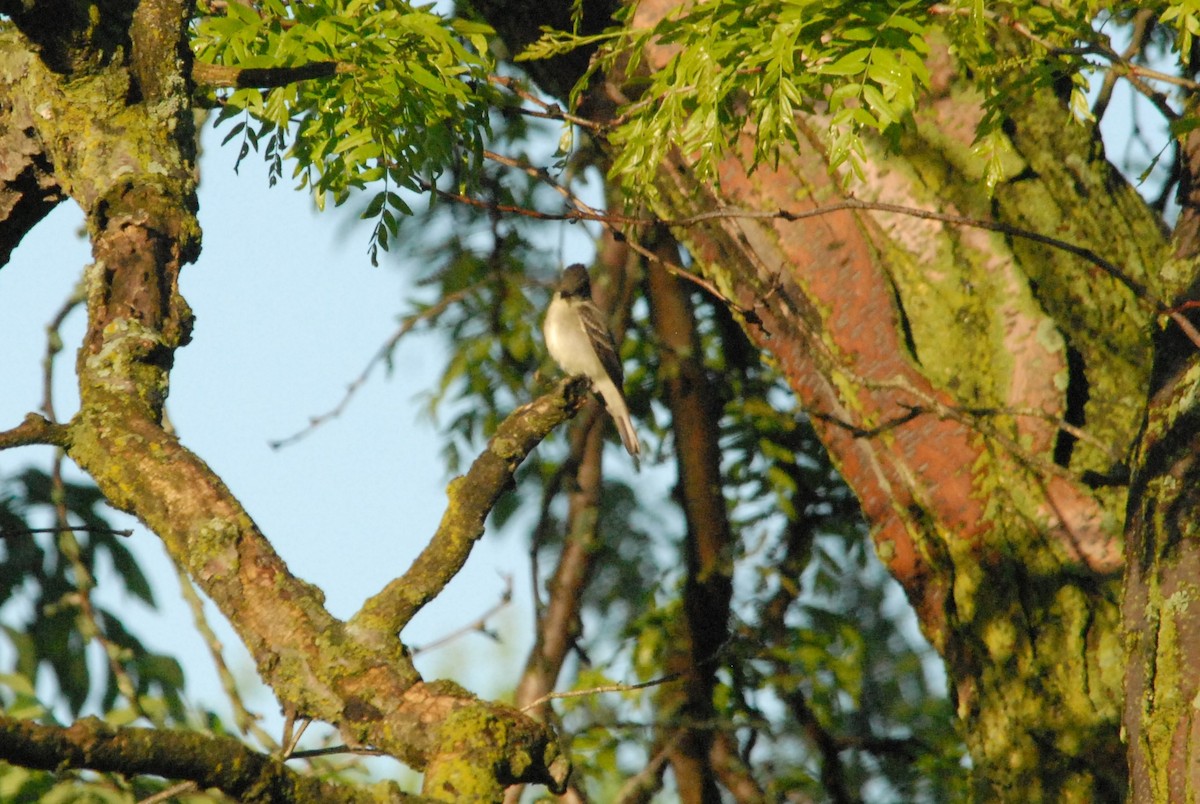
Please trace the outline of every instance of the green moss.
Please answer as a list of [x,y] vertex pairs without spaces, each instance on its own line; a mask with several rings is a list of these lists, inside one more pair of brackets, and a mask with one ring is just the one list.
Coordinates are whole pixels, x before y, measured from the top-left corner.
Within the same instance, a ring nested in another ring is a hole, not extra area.
[[504,766],[508,747],[508,725],[485,705],[470,705],[454,711],[439,727],[434,761],[426,771],[423,791],[437,800],[487,802],[500,800],[503,795],[503,788],[496,779],[494,769]]

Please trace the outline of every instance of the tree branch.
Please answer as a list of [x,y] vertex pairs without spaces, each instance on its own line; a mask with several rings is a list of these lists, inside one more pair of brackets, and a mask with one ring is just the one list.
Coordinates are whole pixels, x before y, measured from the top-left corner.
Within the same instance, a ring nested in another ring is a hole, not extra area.
[[428,799],[403,793],[392,781],[370,790],[329,783],[291,771],[281,761],[254,751],[233,738],[190,731],[130,727],[114,728],[95,718],[84,719],[67,728],[45,725],[0,714],[0,758],[23,767],[54,771],[70,768],[135,775],[147,774],[192,781],[202,788],[216,788],[238,801],[254,804],[283,804],[296,801],[349,802],[356,804],[380,801],[375,791],[385,789],[387,802],[422,802]]
[[429,543],[406,573],[368,600],[346,625],[356,633],[397,634],[423,606],[435,597],[463,566],[474,544],[483,533],[486,518],[499,498],[511,485],[515,470],[533,448],[558,425],[577,412],[585,399],[586,379],[570,378],[561,381],[553,391],[515,410],[501,424],[483,452],[477,457],[467,474],[452,480],[447,489],[448,502],[442,521]]
[[[714,722],[713,692],[716,668],[707,663],[728,636],[729,601],[732,593],[730,548],[733,538],[723,494],[718,441],[720,408],[706,374],[702,348],[687,290],[678,279],[653,262],[648,268],[646,285],[654,331],[660,343],[660,371],[671,418],[678,460],[679,482],[677,491],[686,521],[685,560],[687,574],[683,589],[684,626],[682,637],[668,655],[667,667],[683,671],[688,683],[675,695],[662,695],[662,703],[671,708],[674,719],[699,723]],[[684,800],[713,801],[719,799],[710,758],[714,729],[698,726],[684,727],[670,760]],[[654,235],[656,256],[671,262],[679,247],[662,226]]]
[[254,88],[267,89],[286,86],[298,82],[346,74],[355,71],[354,65],[340,62],[311,62],[299,65],[267,68],[247,68],[213,64],[196,61],[192,69],[192,77],[197,84],[214,88]]
[[56,424],[35,413],[28,413],[20,425],[6,431],[0,431],[0,449],[32,445],[51,445],[65,448],[70,444],[69,428]]
[[21,49],[19,37],[8,35],[0,46],[4,52],[5,70],[0,72],[0,150],[5,156],[0,165],[0,267],[7,264],[13,251],[27,233],[64,199],[65,195],[53,173],[53,167],[39,139],[34,121],[30,95],[11,76],[21,75],[27,62],[33,59],[33,55]]

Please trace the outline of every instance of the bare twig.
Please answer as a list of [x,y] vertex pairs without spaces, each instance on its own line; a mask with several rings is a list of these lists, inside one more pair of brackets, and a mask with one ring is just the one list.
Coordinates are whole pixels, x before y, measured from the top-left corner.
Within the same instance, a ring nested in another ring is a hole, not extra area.
[[551,700],[566,699],[618,692],[629,692],[659,686],[682,679],[687,674],[683,672],[674,672],[643,682],[628,684],[619,684],[603,685],[580,690],[576,690],[548,693],[521,708],[521,712],[528,712]]
[[661,780],[666,764],[684,733],[680,730],[656,751],[644,768],[635,775],[629,778],[622,786],[613,800],[619,804],[631,801],[641,801],[651,792],[661,786]]
[[172,557],[168,555],[176,571],[181,593],[191,612],[194,626],[206,644],[223,689],[232,709],[235,723],[243,735],[252,733],[264,748],[274,752],[278,747],[272,736],[258,725],[259,717],[251,713],[245,706],[240,694],[236,680],[224,660],[222,644],[208,622],[203,603],[186,573]]
[[494,203],[447,191],[427,183],[422,186],[447,200],[498,212],[516,214],[541,220],[594,221],[612,229],[615,235],[644,257],[663,266],[671,273],[700,287],[751,321],[756,320],[753,311],[741,308],[723,295],[711,282],[661,257],[628,237],[622,227],[662,226],[685,227],[708,221],[731,218],[768,220],[775,219],[793,222],[843,211],[868,211],[892,213],[959,226],[988,230],[1037,243],[1074,255],[1092,264],[1126,287],[1158,314],[1169,317],[1193,343],[1200,349],[1200,331],[1178,310],[1167,305],[1150,289],[1119,266],[1088,248],[1042,233],[1007,223],[881,202],[866,201],[850,198],[802,211],[776,210],[750,210],[733,207],[724,207],[674,219],[655,219],[604,213],[584,203],[552,178],[545,169],[490,152],[484,152],[488,158],[526,173],[551,187],[564,197],[569,208],[560,213],[548,213],[514,205]]
[[0,531],[0,538],[41,533],[58,533],[66,531],[81,531],[114,535],[126,537],[131,537],[133,533],[132,529],[115,529],[91,526],[79,526],[63,525],[46,528],[33,528],[17,530]]
[[434,305],[404,319],[397,331],[384,342],[370,359],[359,375],[348,384],[340,401],[332,408],[323,413],[311,417],[306,426],[287,437],[269,442],[271,449],[279,449],[300,441],[327,422],[342,415],[356,394],[367,381],[376,366],[389,360],[401,339],[420,323],[437,319],[449,308],[480,288],[486,282],[482,281],[441,297]]
[[471,622],[425,645],[410,647],[411,654],[415,656],[444,646],[469,633],[482,633],[495,639],[495,635],[486,628],[487,622],[499,612],[511,604],[513,591],[513,585],[512,576],[504,576],[505,586],[500,599],[487,610]]
[[[1137,53],[1118,54],[1106,45],[1096,42],[1070,47],[1061,47],[1039,36],[1021,22],[1009,16],[984,8],[982,15],[1008,28],[1054,55],[1074,56],[1085,55],[1099,55],[1110,61],[1114,68],[1125,71],[1129,74],[1167,83],[1193,91],[1200,89],[1200,82],[1155,70],[1133,62],[1131,57]],[[975,7],[960,7],[939,3],[928,7],[929,14],[964,16],[980,13]],[[1144,87],[1135,85],[1142,92]]]
[[301,718],[297,727],[294,711],[289,711],[287,723],[285,725],[282,758],[286,760],[296,756],[296,748],[300,740],[310,724],[310,720],[306,718]]
[[341,744],[323,748],[309,749],[292,752],[287,759],[309,759],[319,757],[344,754],[348,754],[360,756],[387,756],[387,753],[373,748],[365,747],[354,747]]
[[55,359],[63,347],[61,332],[61,327],[70,314],[85,301],[85,284],[80,280],[46,327],[47,347],[42,363],[42,379],[43,389],[42,412],[50,422],[58,423],[53,402],[53,370]]
[[163,802],[167,802],[179,796],[198,791],[199,789],[195,782],[187,781],[170,786],[155,794],[139,800],[138,804],[160,804]]
[[524,115],[567,122],[594,131],[602,131],[612,127],[611,123],[602,123],[564,111],[557,103],[545,101],[540,97],[526,89],[519,79],[505,76],[489,75],[488,81],[509,91],[519,98],[538,106],[540,110],[532,110],[518,106],[517,111]]

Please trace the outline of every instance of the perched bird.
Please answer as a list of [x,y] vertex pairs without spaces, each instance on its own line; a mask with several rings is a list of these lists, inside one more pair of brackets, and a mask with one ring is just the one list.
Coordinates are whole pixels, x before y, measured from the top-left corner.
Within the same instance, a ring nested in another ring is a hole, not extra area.
[[606,408],[616,425],[623,444],[634,460],[635,469],[639,466],[640,444],[632,423],[623,391],[623,368],[611,333],[601,312],[592,301],[589,276],[583,264],[573,264],[566,268],[546,313],[543,329],[544,339],[550,355],[564,372],[571,376],[584,375],[591,381],[592,388],[603,400]]

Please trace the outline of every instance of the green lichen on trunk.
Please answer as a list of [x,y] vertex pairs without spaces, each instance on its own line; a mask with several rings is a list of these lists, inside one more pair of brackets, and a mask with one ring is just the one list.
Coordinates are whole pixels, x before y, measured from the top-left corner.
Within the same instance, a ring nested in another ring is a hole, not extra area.
[[531,768],[547,768],[556,779],[550,786],[560,793],[565,780],[567,761],[560,753],[556,743],[545,741],[539,730],[511,716],[511,710],[502,705],[481,703],[457,709],[437,726],[438,749],[434,760],[426,769],[422,792],[436,800],[455,802],[493,802],[502,800],[505,787],[525,777]]
[[1181,372],[1166,380],[1162,391],[1153,399],[1135,465],[1128,530],[1128,565],[1125,589],[1124,618],[1129,656],[1124,721],[1129,744],[1132,801],[1176,802],[1195,801],[1200,794],[1200,780],[1194,771],[1200,761],[1200,747],[1194,737],[1200,726],[1200,716],[1196,704],[1200,696],[1200,361],[1193,356]]

